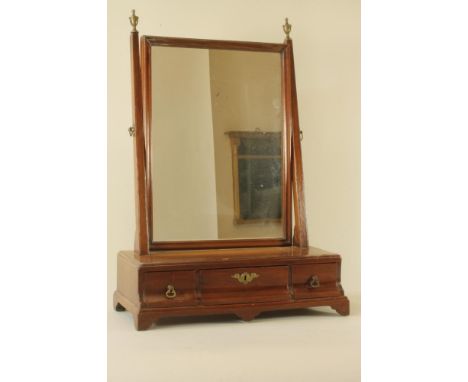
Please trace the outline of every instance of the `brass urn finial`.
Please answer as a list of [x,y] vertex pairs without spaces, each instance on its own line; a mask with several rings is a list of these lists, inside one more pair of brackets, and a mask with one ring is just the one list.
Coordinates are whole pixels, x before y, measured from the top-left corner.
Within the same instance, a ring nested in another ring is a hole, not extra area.
[[288,18],[285,18],[285,24],[283,26],[283,30],[286,35],[286,39],[284,40],[290,40],[290,36],[289,35],[291,31],[292,27],[290,23],[289,25]]
[[136,25],[137,27],[139,18],[135,13],[135,11],[134,8],[131,12],[131,17],[129,17],[130,23],[133,28],[132,27],[132,32],[137,32]]

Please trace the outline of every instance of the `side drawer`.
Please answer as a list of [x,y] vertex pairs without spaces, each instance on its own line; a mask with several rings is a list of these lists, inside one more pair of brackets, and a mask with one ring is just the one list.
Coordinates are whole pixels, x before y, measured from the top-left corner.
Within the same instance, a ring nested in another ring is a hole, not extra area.
[[153,272],[144,272],[142,278],[142,299],[143,303],[160,307],[195,305],[197,304],[196,293],[196,275],[195,271],[185,271],[165,272],[155,271]]
[[288,266],[275,266],[271,267],[260,267],[238,268],[207,270],[201,270],[201,282],[200,286],[202,303],[207,305],[216,304],[285,301],[290,299],[288,287]]
[[340,278],[340,265],[337,261],[332,263],[306,264],[292,266],[292,281],[295,299],[303,299],[321,297],[329,297],[342,295],[342,291],[338,281]]

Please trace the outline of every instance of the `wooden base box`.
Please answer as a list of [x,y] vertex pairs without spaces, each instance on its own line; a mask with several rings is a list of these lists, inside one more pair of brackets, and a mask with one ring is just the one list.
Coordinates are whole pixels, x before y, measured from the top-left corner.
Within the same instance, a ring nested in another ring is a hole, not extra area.
[[187,251],[168,251],[139,256],[133,251],[120,252],[118,256],[118,276],[117,289],[114,295],[114,306],[117,311],[127,310],[133,314],[135,325],[138,330],[146,330],[161,317],[206,315],[215,314],[234,314],[247,321],[252,319],[263,311],[269,311],[321,306],[329,306],[342,315],[349,315],[349,302],[340,283],[341,257],[316,248],[280,247],[264,248]]

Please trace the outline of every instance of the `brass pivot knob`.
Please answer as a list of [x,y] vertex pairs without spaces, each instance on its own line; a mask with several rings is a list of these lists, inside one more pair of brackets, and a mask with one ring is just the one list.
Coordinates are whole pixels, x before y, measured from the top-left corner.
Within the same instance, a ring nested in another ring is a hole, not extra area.
[[319,277],[315,275],[310,278],[308,283],[311,288],[316,288],[320,287],[320,284]]
[[176,297],[177,294],[176,293],[174,286],[168,284],[167,289],[165,294],[168,299],[172,299]]

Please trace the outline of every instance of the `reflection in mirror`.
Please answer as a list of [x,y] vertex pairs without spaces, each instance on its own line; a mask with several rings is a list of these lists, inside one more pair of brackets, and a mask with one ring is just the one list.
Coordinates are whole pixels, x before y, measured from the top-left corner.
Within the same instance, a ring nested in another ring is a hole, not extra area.
[[176,241],[269,238],[284,238],[283,211],[283,153],[282,134],[284,126],[282,92],[281,53],[153,46],[151,52],[151,84],[152,110],[151,133],[151,165],[153,205],[153,241]]

